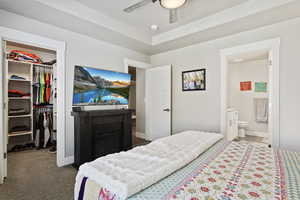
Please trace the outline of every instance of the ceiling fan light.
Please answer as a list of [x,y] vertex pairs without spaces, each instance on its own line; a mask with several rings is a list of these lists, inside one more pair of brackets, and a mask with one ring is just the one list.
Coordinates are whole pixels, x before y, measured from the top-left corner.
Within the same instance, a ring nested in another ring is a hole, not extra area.
[[160,3],[162,7],[169,9],[174,9],[178,8],[182,6],[186,3],[186,0],[160,0]]

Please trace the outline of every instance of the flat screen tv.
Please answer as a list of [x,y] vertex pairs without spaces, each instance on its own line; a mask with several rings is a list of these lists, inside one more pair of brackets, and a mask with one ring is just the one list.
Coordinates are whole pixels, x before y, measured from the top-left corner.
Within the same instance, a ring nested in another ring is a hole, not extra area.
[[129,89],[131,81],[131,76],[130,74],[111,71],[99,69],[88,67],[79,66],[75,66],[74,79],[73,102],[73,106],[96,105],[128,105],[129,95]]

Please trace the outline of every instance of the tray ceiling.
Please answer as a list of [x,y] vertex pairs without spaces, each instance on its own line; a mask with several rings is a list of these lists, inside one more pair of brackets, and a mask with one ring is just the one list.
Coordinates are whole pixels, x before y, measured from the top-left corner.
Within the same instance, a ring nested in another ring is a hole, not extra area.
[[[223,1],[217,0],[189,0],[189,3],[181,10],[179,22],[171,25],[168,22],[168,11],[160,7],[158,3],[154,4],[150,4],[130,14],[123,12],[123,9],[139,1],[140,0],[48,0],[28,0],[24,1],[16,0],[0,0],[0,9],[36,20],[78,33],[86,35],[93,38],[140,52],[151,55],[219,38],[287,20],[298,17],[300,17],[300,0],[227,0]],[[159,29],[156,33],[149,29],[152,24],[157,24]],[[7,23],[9,23],[10,18],[6,19],[1,18]]]
[[[76,0],[80,3],[87,6],[92,9],[96,10],[117,20],[122,21],[136,27],[153,35],[156,35],[170,30],[191,22],[208,16],[237,5],[245,2],[248,0],[227,0],[223,1],[217,0],[187,0],[187,2],[183,7],[179,9],[179,18],[178,22],[173,24],[169,24],[169,11],[163,8],[157,3],[153,4],[149,4],[143,7],[138,9],[131,13],[126,13],[122,10],[142,0],[111,0],[107,1],[91,0]],[[150,26],[154,24],[159,25],[159,30],[155,32],[150,30]]]

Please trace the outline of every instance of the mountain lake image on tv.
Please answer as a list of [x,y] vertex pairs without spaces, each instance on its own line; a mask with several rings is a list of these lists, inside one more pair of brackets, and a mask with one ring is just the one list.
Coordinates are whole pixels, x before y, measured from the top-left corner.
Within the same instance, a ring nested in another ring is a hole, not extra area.
[[74,81],[73,101],[73,105],[79,105],[77,106],[86,105],[127,105],[129,97],[129,89],[131,80],[131,76],[130,74],[111,71],[98,69],[87,67],[75,66]]

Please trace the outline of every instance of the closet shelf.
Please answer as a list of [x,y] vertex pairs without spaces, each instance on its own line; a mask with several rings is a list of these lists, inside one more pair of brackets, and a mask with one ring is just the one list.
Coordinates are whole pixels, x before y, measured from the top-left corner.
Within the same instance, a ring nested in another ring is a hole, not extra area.
[[8,62],[12,62],[21,64],[25,64],[38,66],[47,67],[52,67],[52,65],[49,65],[37,63],[28,62],[24,61],[20,61],[11,59],[7,59]]
[[9,100],[31,100],[31,97],[29,96],[25,96],[27,97],[8,97]]
[[52,65],[48,65],[44,64],[33,63],[33,65],[39,67],[39,66],[43,67],[52,68],[53,66]]
[[32,117],[32,115],[30,114],[26,114],[28,115],[20,115],[10,116],[7,117],[11,118],[23,118]]
[[15,60],[11,59],[7,59],[8,62],[12,62],[22,64],[26,64],[30,66],[32,65],[30,64],[34,64],[30,62],[20,61]]
[[27,80],[17,79],[7,79],[10,81],[25,82],[31,82],[31,80]]
[[32,133],[32,131],[20,131],[18,132],[12,132],[7,135],[10,137],[18,136],[25,135],[31,135]]

